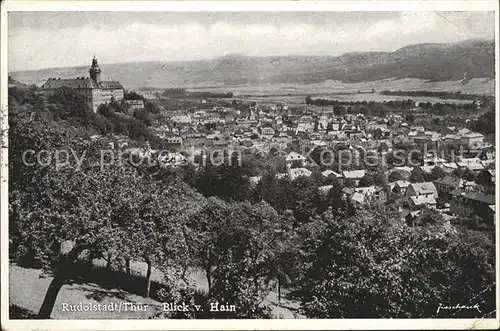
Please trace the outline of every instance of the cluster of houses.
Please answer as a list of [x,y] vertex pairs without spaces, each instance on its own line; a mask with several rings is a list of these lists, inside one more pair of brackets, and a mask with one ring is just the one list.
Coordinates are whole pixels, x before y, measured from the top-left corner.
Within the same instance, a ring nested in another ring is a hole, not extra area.
[[431,148],[443,148],[449,145],[460,145],[467,149],[487,149],[493,146],[485,141],[482,134],[468,130],[449,127],[450,135],[427,130],[422,126],[410,126],[401,115],[392,113],[383,118],[368,118],[361,114],[350,114],[338,116],[324,110],[319,113],[304,110],[299,113],[292,113],[289,108],[279,110],[275,107],[261,108],[254,106],[245,111],[229,107],[215,107],[211,110],[179,111],[168,112],[166,123],[153,128],[154,133],[163,138],[176,137],[178,142],[173,146],[180,149],[195,148],[227,148],[243,146],[267,154],[273,147],[282,149],[292,145],[296,147],[333,146],[339,143],[362,146],[369,149],[382,145],[389,150],[396,144],[404,142],[420,146],[426,145]]
[[[354,185],[341,189],[345,197],[349,196],[354,203],[362,204],[374,200],[386,202],[391,193],[404,200],[403,217],[413,224],[418,217],[422,215],[425,209],[434,209],[446,215],[463,216],[467,217],[478,214],[478,210],[487,211],[482,214],[486,222],[493,224],[495,219],[495,187],[496,183],[494,162],[474,161],[486,166],[480,170],[475,170],[477,177],[481,179],[481,184],[463,179],[452,173],[446,173],[443,178],[428,182],[410,183],[409,178],[413,168],[406,166],[393,168],[385,173],[387,177],[393,172],[398,172],[404,179],[388,183],[388,187],[383,187],[379,185],[360,186],[360,181],[367,174],[366,170],[349,170],[338,172],[328,169],[320,173],[326,178],[335,178],[343,186],[348,180]],[[277,174],[279,179],[288,176],[292,181],[302,176],[309,177],[313,172],[307,168],[307,158],[299,153],[291,151],[285,158],[288,172]],[[431,166],[419,166],[422,170],[429,172],[436,167],[444,168],[445,162],[439,162]],[[326,195],[332,189],[333,185],[319,186],[319,191]],[[453,169],[461,168],[466,170],[469,163],[460,160]],[[438,210],[438,198],[442,201],[442,205]],[[253,182],[258,182],[259,178],[253,178]]]
[[[388,179],[394,170],[402,174],[403,180],[391,181],[389,188],[376,186],[360,187],[359,183],[367,171],[347,169],[339,172],[329,168],[321,173],[326,177],[334,176],[343,184],[348,181],[355,184],[344,188],[342,192],[356,203],[365,203],[371,199],[386,200],[392,192],[405,198],[407,210],[414,216],[420,210],[428,208],[436,209],[440,198],[446,201],[446,208],[439,208],[451,214],[469,216],[478,208],[484,208],[494,213],[494,192],[495,172],[494,147],[485,141],[483,135],[465,128],[448,127],[450,135],[427,130],[422,126],[409,125],[398,113],[389,113],[383,118],[352,114],[337,116],[330,110],[316,112],[306,109],[293,112],[287,106],[273,107],[261,107],[253,105],[245,110],[216,106],[212,109],[164,112],[163,122],[152,125],[151,131],[166,142],[170,155],[162,156],[162,161],[168,166],[183,166],[196,155],[205,157],[215,150],[219,158],[223,158],[225,151],[244,150],[244,153],[265,156],[276,150],[280,151],[287,165],[284,173],[276,174],[280,178],[288,176],[291,180],[311,176],[312,172],[306,157],[297,151],[319,148],[334,148],[340,143],[355,153],[360,146],[366,151],[392,151],[398,143],[405,143],[420,148],[424,145],[441,150],[449,145],[460,145],[466,150],[483,151],[486,158],[460,156],[452,160],[432,155],[424,157],[419,168],[428,173],[438,166],[446,175],[443,179],[424,183],[410,183],[408,179],[414,167],[407,166],[395,167],[384,172]],[[458,168],[490,180],[481,185],[458,178],[455,174]],[[329,190],[328,185],[320,188],[325,194]],[[252,182],[258,182],[259,178],[252,178]],[[145,151],[135,150],[146,155]]]
[[[406,179],[390,182],[387,188],[377,185],[373,185],[365,187],[346,187],[342,189],[343,194],[350,197],[353,202],[360,204],[375,200],[386,202],[389,194],[393,193],[397,197],[404,200],[404,208],[402,209],[403,217],[412,223],[427,209],[433,209],[443,213],[446,217],[451,215],[468,217],[481,214],[485,221],[491,224],[495,223],[495,171],[491,170],[485,170],[480,174],[485,178],[483,186],[473,181],[468,181],[449,174],[443,178],[430,182],[412,183]],[[330,170],[321,172],[324,177],[334,176],[341,182],[351,178],[356,185],[365,175],[365,170],[344,171],[340,174]],[[320,192],[324,194],[328,193],[333,185],[326,185],[319,188]],[[444,203],[438,210],[438,197]]]

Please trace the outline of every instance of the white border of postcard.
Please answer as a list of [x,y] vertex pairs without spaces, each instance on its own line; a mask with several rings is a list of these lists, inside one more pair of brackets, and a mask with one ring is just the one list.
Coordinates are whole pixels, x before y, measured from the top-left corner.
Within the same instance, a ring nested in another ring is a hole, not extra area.
[[[56,320],[10,320],[8,312],[9,306],[8,270],[9,266],[8,255],[8,200],[7,163],[8,159],[7,150],[2,147],[1,156],[1,239],[1,327],[6,330],[119,330],[123,329],[154,330],[220,330],[224,329],[237,330],[262,329],[285,330],[314,329],[318,330],[359,329],[371,330],[382,329],[497,329],[500,325],[499,298],[499,246],[496,242],[496,274],[497,278],[496,297],[497,314],[495,319],[317,319],[231,320]],[[2,24],[1,35],[1,110],[6,112],[8,84],[7,63],[7,12],[12,11],[495,11],[495,43],[496,55],[495,60],[496,80],[499,72],[499,1],[320,1],[167,1],[12,1],[1,2],[1,20]],[[499,122],[499,87],[497,82],[495,89],[497,114],[496,119],[497,129]],[[497,242],[500,234],[498,223],[496,221],[496,234]],[[498,129],[496,135],[496,145],[500,147]],[[497,193],[496,204],[498,210],[500,199]],[[499,166],[497,157],[496,169],[498,178]],[[3,121],[2,126],[7,126]]]

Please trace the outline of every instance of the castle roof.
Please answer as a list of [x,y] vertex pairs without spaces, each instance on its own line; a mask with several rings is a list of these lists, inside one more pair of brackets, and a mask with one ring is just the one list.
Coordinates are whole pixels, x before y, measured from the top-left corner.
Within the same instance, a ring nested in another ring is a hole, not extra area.
[[104,89],[123,89],[123,86],[117,81],[102,81],[98,84],[90,78],[78,77],[79,78],[72,79],[50,78],[42,85],[42,89],[55,89],[64,87],[68,87],[74,89],[82,88],[95,89],[99,88]]
[[55,89],[65,87],[74,88],[72,89],[83,88],[91,88],[89,89],[100,88],[91,78],[81,78],[69,79],[54,78],[50,78],[42,85],[42,89]]
[[103,89],[123,89],[123,86],[117,81],[101,81],[100,86]]

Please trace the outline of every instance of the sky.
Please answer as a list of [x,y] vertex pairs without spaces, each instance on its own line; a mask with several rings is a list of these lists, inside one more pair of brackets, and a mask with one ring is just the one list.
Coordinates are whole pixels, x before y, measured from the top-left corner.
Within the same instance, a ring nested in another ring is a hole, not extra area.
[[24,12],[8,12],[8,61],[9,71],[31,70],[44,68],[88,65],[95,53],[100,63],[112,63],[146,61],[175,61],[209,59],[235,53],[251,56],[299,55],[336,56],[347,52],[368,51],[393,51],[410,44],[435,42],[440,43],[455,42],[471,38],[494,39],[494,12],[264,12],[36,12]]

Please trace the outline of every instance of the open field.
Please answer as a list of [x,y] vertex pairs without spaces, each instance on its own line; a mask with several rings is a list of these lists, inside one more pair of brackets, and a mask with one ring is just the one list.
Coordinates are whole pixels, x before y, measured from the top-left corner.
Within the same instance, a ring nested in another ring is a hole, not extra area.
[[[488,78],[478,79],[473,79],[468,83],[464,85],[459,81],[430,82],[419,79],[409,78],[395,80],[390,79],[376,82],[350,83],[344,83],[336,81],[329,81],[318,84],[291,85],[287,84],[265,84],[257,86],[252,85],[236,86],[212,86],[205,88],[193,88],[187,89],[192,91],[233,92],[235,97],[249,101],[254,101],[261,105],[274,105],[282,103],[295,107],[305,106],[305,97],[309,95],[315,99],[319,98],[343,101],[374,101],[378,102],[402,99],[411,99],[419,102],[468,103],[472,100],[444,99],[435,97],[405,96],[398,96],[382,95],[378,92],[385,90],[395,91],[402,90],[417,90],[459,92],[473,94],[494,95],[494,81]],[[375,93],[369,93],[374,89]]]
[[[469,103],[473,101],[469,100],[442,99],[434,97],[421,97],[413,96],[415,97],[403,96],[394,96],[382,95],[378,93],[354,93],[352,94],[325,94],[312,97],[317,100],[317,98],[334,100],[345,101],[373,101],[380,102],[401,99],[411,99],[418,102],[429,102],[434,103],[438,102],[445,103],[447,102],[452,103]],[[278,95],[274,96],[270,95],[271,96],[245,96],[240,98],[250,101],[254,101],[261,105],[276,105],[277,103],[281,103],[295,107],[305,106],[305,99],[306,95],[298,95],[284,96]],[[322,107],[326,108],[327,106]]]
[[[233,85],[221,83],[198,81],[194,84],[187,83],[176,85],[169,85],[157,84],[153,81],[146,81],[142,84],[133,75],[121,77],[118,73],[112,77],[123,84],[125,89],[136,89],[140,87],[149,87],[159,90],[174,87],[180,87],[195,91],[232,92],[237,96],[246,95],[258,96],[267,95],[323,95],[333,93],[344,93],[369,92],[374,88],[376,93],[385,90],[417,90],[463,92],[461,93],[474,94],[494,95],[494,78],[475,78],[463,85],[461,80],[451,81],[432,81],[416,78],[388,79],[355,83],[345,83],[340,81],[328,80],[318,83],[268,83]],[[62,68],[58,70],[53,69],[50,76],[45,75],[43,71],[23,71],[10,73],[12,78],[26,84],[33,84],[41,86],[49,76],[70,78],[83,75],[87,76],[87,67],[82,67],[76,71],[72,71],[67,68]]]
[[353,83],[345,83],[338,81],[326,81],[322,83],[312,84],[271,84],[249,85],[230,86],[216,85],[204,87],[187,87],[188,89],[195,90],[226,92],[233,92],[235,96],[242,95],[260,96],[275,95],[320,95],[346,93],[369,92],[373,89],[377,92],[384,90],[418,90],[459,92],[470,94],[475,94],[494,95],[494,80],[489,78],[476,78],[463,85],[460,81],[444,81],[432,82],[420,79],[409,78],[403,79],[389,79],[371,82]]

